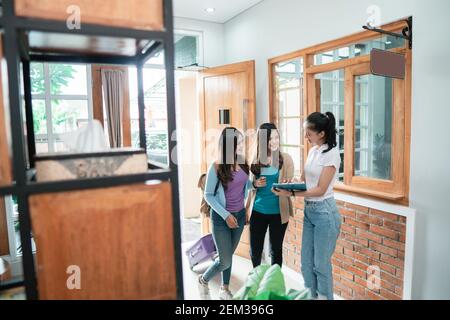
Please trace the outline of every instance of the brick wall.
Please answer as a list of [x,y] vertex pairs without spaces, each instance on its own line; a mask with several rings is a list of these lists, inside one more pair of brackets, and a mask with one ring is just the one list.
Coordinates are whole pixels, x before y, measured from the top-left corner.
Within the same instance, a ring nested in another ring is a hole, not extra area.
[[[345,299],[402,299],[405,246],[406,222],[405,217],[340,201],[336,201],[343,220],[340,234],[332,260],[333,266],[334,292]],[[300,260],[303,214],[304,204],[302,198],[297,198],[294,203],[295,208],[295,217],[291,218],[285,238],[283,251],[285,264],[294,270],[300,271]]]

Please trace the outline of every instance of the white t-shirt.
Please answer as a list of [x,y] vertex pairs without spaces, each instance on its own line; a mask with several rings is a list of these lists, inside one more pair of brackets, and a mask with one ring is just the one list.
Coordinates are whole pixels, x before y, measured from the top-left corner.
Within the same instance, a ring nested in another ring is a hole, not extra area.
[[321,174],[324,167],[330,166],[334,166],[336,170],[335,174],[327,190],[323,196],[319,197],[305,197],[306,200],[315,201],[320,201],[334,196],[333,187],[338,175],[341,160],[339,150],[337,146],[325,153],[321,152],[329,148],[327,144],[324,144],[319,147],[315,146],[310,149],[307,160],[304,167],[306,184],[308,190],[312,188],[317,187],[319,180]]

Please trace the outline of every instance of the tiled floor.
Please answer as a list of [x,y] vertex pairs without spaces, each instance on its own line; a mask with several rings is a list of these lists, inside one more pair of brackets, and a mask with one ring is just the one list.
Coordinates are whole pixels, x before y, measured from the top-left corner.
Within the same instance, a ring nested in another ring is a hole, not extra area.
[[[208,261],[195,267],[193,272],[190,268],[187,257],[184,253],[186,249],[196,241],[192,242],[182,243],[183,261],[184,296],[186,300],[198,300],[200,297],[197,288],[197,279],[198,275],[205,271],[212,262],[213,261]],[[232,275],[230,283],[230,289],[233,294],[239,290],[244,285],[247,275],[252,269],[252,265],[250,260],[235,255],[233,258],[233,262]],[[290,271],[285,267],[283,267],[283,271],[285,278],[286,289],[295,289],[300,290],[304,288],[303,284],[303,280],[300,274]],[[218,299],[218,294],[221,283],[221,275],[218,275],[210,281],[209,286],[212,299]]]

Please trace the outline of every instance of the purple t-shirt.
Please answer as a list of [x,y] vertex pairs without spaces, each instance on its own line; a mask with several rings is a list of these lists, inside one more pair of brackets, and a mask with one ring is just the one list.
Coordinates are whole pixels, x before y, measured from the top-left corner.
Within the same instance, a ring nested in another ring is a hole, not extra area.
[[227,183],[227,187],[225,190],[226,206],[226,210],[232,213],[236,213],[241,211],[244,207],[244,199],[245,187],[248,180],[248,174],[244,170],[240,169],[239,171],[233,171],[233,180]]

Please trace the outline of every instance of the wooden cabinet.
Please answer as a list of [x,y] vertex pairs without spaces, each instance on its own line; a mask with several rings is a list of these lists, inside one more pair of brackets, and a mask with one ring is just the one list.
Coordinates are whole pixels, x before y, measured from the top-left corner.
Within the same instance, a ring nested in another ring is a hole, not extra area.
[[4,92],[7,87],[6,84],[6,71],[5,67],[6,63],[5,60],[4,62],[2,37],[0,37],[0,186],[3,185],[11,184],[12,177],[12,173],[10,151],[9,142],[8,144],[9,136],[9,125],[7,117],[8,112],[6,102],[5,96],[6,92]]
[[15,0],[15,11],[17,16],[40,18],[54,20],[65,20],[72,16],[73,12],[72,6],[76,6],[80,9],[81,23],[86,23],[149,30],[163,30],[163,0],[82,0]]
[[[39,295],[41,299],[176,299],[176,278],[170,182],[156,182],[152,184],[140,184],[98,189],[36,195],[30,196],[30,207],[34,236],[37,248],[37,271]],[[75,285],[78,274],[80,289],[68,289],[67,283]]]

